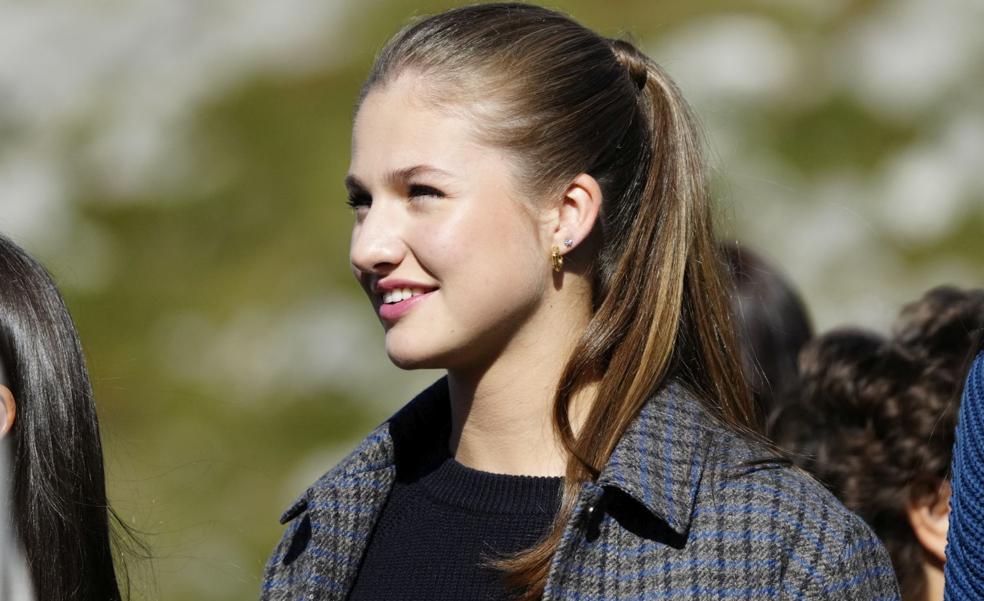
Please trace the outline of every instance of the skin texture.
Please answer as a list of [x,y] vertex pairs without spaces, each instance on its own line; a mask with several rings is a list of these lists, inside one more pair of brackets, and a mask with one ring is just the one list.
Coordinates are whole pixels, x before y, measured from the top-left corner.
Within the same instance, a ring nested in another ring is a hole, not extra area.
[[[499,473],[561,476],[566,460],[552,432],[551,417],[553,395],[567,356],[591,317],[591,290],[587,276],[575,270],[553,273],[550,260],[552,246],[569,253],[562,241],[572,239],[574,249],[588,237],[603,198],[594,178],[580,173],[555,197],[535,198],[517,186],[515,157],[482,143],[466,111],[443,111],[426,102],[427,83],[418,75],[405,74],[369,93],[356,116],[353,131],[352,157],[347,185],[356,205],[350,252],[353,271],[377,312],[382,298],[375,290],[379,282],[396,279],[415,282],[435,290],[395,321],[382,319],[388,357],[401,368],[447,368],[452,402],[452,452],[457,460],[473,468]],[[592,398],[590,386],[575,404],[574,423]]]
[[914,533],[925,551],[925,559],[923,563],[923,571],[926,577],[925,601],[942,601],[944,597],[944,579],[945,549],[948,530],[950,509],[950,488],[948,483],[942,483],[938,494],[925,496],[914,500],[907,506],[907,516]]
[[16,415],[16,404],[11,390],[6,386],[0,384],[0,438],[2,438],[9,432],[13,425]]

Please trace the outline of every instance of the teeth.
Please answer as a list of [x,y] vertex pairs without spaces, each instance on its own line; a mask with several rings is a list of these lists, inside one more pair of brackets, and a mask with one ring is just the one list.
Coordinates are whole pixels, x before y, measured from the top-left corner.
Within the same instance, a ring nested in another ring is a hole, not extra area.
[[424,293],[423,289],[401,288],[385,292],[383,295],[383,302],[389,304],[399,302]]

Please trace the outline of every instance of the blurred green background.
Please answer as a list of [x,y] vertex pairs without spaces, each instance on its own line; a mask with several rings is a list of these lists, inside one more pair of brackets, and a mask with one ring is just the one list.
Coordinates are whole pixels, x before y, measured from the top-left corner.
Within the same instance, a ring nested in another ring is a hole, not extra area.
[[[437,374],[400,372],[385,359],[380,328],[348,271],[347,250],[351,220],[341,183],[347,168],[351,113],[357,90],[379,46],[410,18],[456,5],[450,2],[302,0],[121,0],[92,3],[0,3],[0,229],[44,261],[55,274],[74,313],[88,354],[99,405],[114,505],[152,548],[153,560],[131,559],[136,599],[232,601],[257,597],[263,563],[280,535],[279,511],[368,431]],[[730,0],[550,3],[605,35],[631,35],[675,76],[705,124],[724,236],[741,239],[778,263],[802,290],[820,329],[848,322],[884,328],[902,303],[943,281],[971,287],[984,284],[984,39],[979,34],[984,5],[968,0]]]

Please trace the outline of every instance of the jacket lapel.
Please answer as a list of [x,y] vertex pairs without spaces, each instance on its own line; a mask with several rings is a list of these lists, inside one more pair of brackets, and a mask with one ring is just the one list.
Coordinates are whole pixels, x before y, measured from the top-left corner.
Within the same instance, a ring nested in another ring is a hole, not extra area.
[[281,561],[286,567],[296,559],[297,564],[288,571],[293,580],[299,580],[295,590],[303,590],[305,599],[332,601],[340,601],[346,598],[377,519],[382,510],[395,477],[395,469],[392,458],[392,445],[386,425],[382,424],[351,454],[310,488],[300,500],[283,515],[281,522],[293,521],[293,544],[287,548]]
[[[382,512],[399,470],[413,464],[412,455],[424,437],[441,435],[449,426],[450,412],[446,379],[441,379],[419,395],[385,423],[380,426],[337,466],[322,477],[281,518],[282,523],[296,521],[293,539],[299,542],[295,551],[298,565],[290,570],[291,578],[303,581],[304,599],[323,601],[342,601],[348,596],[376,523]],[[294,559],[289,546],[281,560],[285,565]]]
[[309,598],[341,601],[346,598],[351,587],[377,519],[381,513],[395,476],[395,468],[391,466],[384,469],[342,476],[331,487],[321,490],[310,507],[312,546],[310,552],[314,567],[312,577],[308,583],[314,587]]

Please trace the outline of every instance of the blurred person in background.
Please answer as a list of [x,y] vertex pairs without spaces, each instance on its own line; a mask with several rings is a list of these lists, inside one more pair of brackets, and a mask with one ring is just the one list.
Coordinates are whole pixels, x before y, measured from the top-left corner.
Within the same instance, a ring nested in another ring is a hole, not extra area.
[[121,599],[111,545],[110,510],[106,497],[102,451],[93,395],[81,345],[72,319],[54,283],[44,267],[8,239],[0,235],[0,364],[3,376],[0,385],[0,443],[9,451],[10,469],[4,486],[12,500],[8,505],[16,543],[23,551],[37,601],[111,601]]
[[776,403],[788,397],[797,380],[797,358],[801,349],[813,336],[813,326],[806,307],[799,294],[788,280],[777,268],[743,244],[728,242],[720,245],[734,281],[735,289],[731,303],[741,348],[742,368],[756,401],[758,415],[763,419],[772,413]]
[[984,325],[984,291],[938,287],[904,308],[888,337],[866,330],[845,328],[828,332],[806,346],[799,359],[801,382],[794,398],[778,411],[773,423],[772,437],[780,447],[788,450],[792,459],[818,479],[871,525],[890,551],[905,601],[935,601],[943,599],[945,554],[950,510],[949,472],[960,395],[976,331]]
[[952,483],[950,524],[946,551],[945,580],[945,599],[955,601],[970,599],[984,599],[984,329],[981,329],[976,346],[977,356],[973,363],[965,384],[959,412],[951,472]]
[[355,216],[350,249],[352,268],[383,325],[387,355],[400,368],[443,368],[448,375],[414,399],[306,492],[281,518],[290,525],[266,566],[263,599],[617,599],[669,595],[769,599],[788,594],[803,598],[893,599],[898,593],[888,557],[869,529],[816,483],[790,468],[756,439],[757,421],[735,349],[727,275],[714,237],[698,134],[683,98],[662,69],[628,42],[604,38],[556,12],[528,5],[491,4],[456,9],[420,21],[397,34],[379,55],[357,105],[347,186]]

